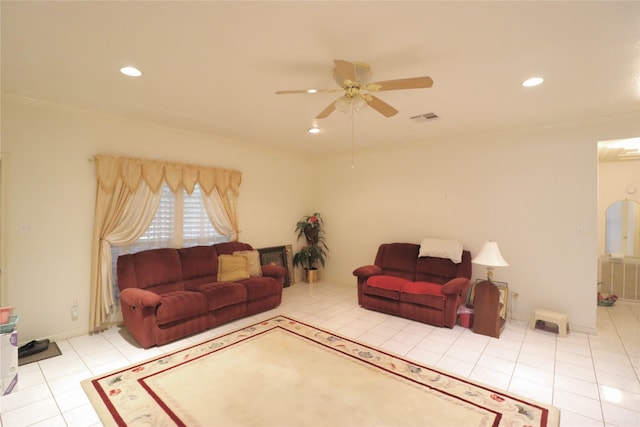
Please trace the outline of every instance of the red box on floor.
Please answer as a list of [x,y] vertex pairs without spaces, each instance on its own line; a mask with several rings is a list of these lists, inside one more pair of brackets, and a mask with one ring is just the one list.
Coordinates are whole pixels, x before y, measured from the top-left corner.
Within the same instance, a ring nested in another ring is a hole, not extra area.
[[467,328],[471,328],[473,324],[473,320],[474,312],[473,305],[467,304],[459,307],[457,312],[459,317],[459,322],[461,326]]

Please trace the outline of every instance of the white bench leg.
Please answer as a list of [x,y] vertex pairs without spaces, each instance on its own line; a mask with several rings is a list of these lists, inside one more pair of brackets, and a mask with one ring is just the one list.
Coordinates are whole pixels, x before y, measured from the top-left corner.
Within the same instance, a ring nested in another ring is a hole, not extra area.
[[565,320],[561,320],[563,321],[558,321],[558,333],[560,337],[566,337],[567,335],[567,323],[569,323]]

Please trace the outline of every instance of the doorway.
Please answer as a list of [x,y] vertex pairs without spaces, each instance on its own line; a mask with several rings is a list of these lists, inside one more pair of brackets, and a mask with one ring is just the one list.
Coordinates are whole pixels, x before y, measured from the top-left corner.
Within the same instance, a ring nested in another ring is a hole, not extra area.
[[640,253],[635,250],[640,238],[640,216],[635,220],[636,206],[640,206],[640,137],[622,140],[598,142],[598,237],[599,259],[598,280],[600,292],[615,295],[621,299],[640,302]]

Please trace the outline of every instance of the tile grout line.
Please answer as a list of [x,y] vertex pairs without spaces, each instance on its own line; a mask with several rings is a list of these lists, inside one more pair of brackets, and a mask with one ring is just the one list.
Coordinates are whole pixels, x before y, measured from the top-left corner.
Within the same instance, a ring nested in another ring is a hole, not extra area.
[[[595,359],[591,339],[589,335],[587,335],[589,346],[590,353],[594,374],[596,381],[596,387],[599,403],[601,416],[604,424],[606,425],[606,421],[604,412],[600,381],[597,372],[595,364]],[[609,310],[605,310],[609,321],[615,329],[615,324]],[[616,337],[617,335],[619,340],[620,338],[616,329]],[[596,320],[598,315],[596,311]]]

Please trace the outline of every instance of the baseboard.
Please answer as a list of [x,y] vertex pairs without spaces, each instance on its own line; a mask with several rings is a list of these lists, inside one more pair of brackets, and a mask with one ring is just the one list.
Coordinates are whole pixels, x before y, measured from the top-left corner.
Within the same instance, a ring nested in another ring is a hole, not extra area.
[[[59,334],[52,335],[39,338],[36,340],[48,339],[52,342],[56,342],[62,340],[76,337],[89,334],[88,328],[84,328],[86,329],[81,329],[73,331],[69,331]],[[26,344],[32,340],[27,340],[25,341],[19,341],[19,346]],[[20,340],[20,334],[18,330],[18,337]]]

